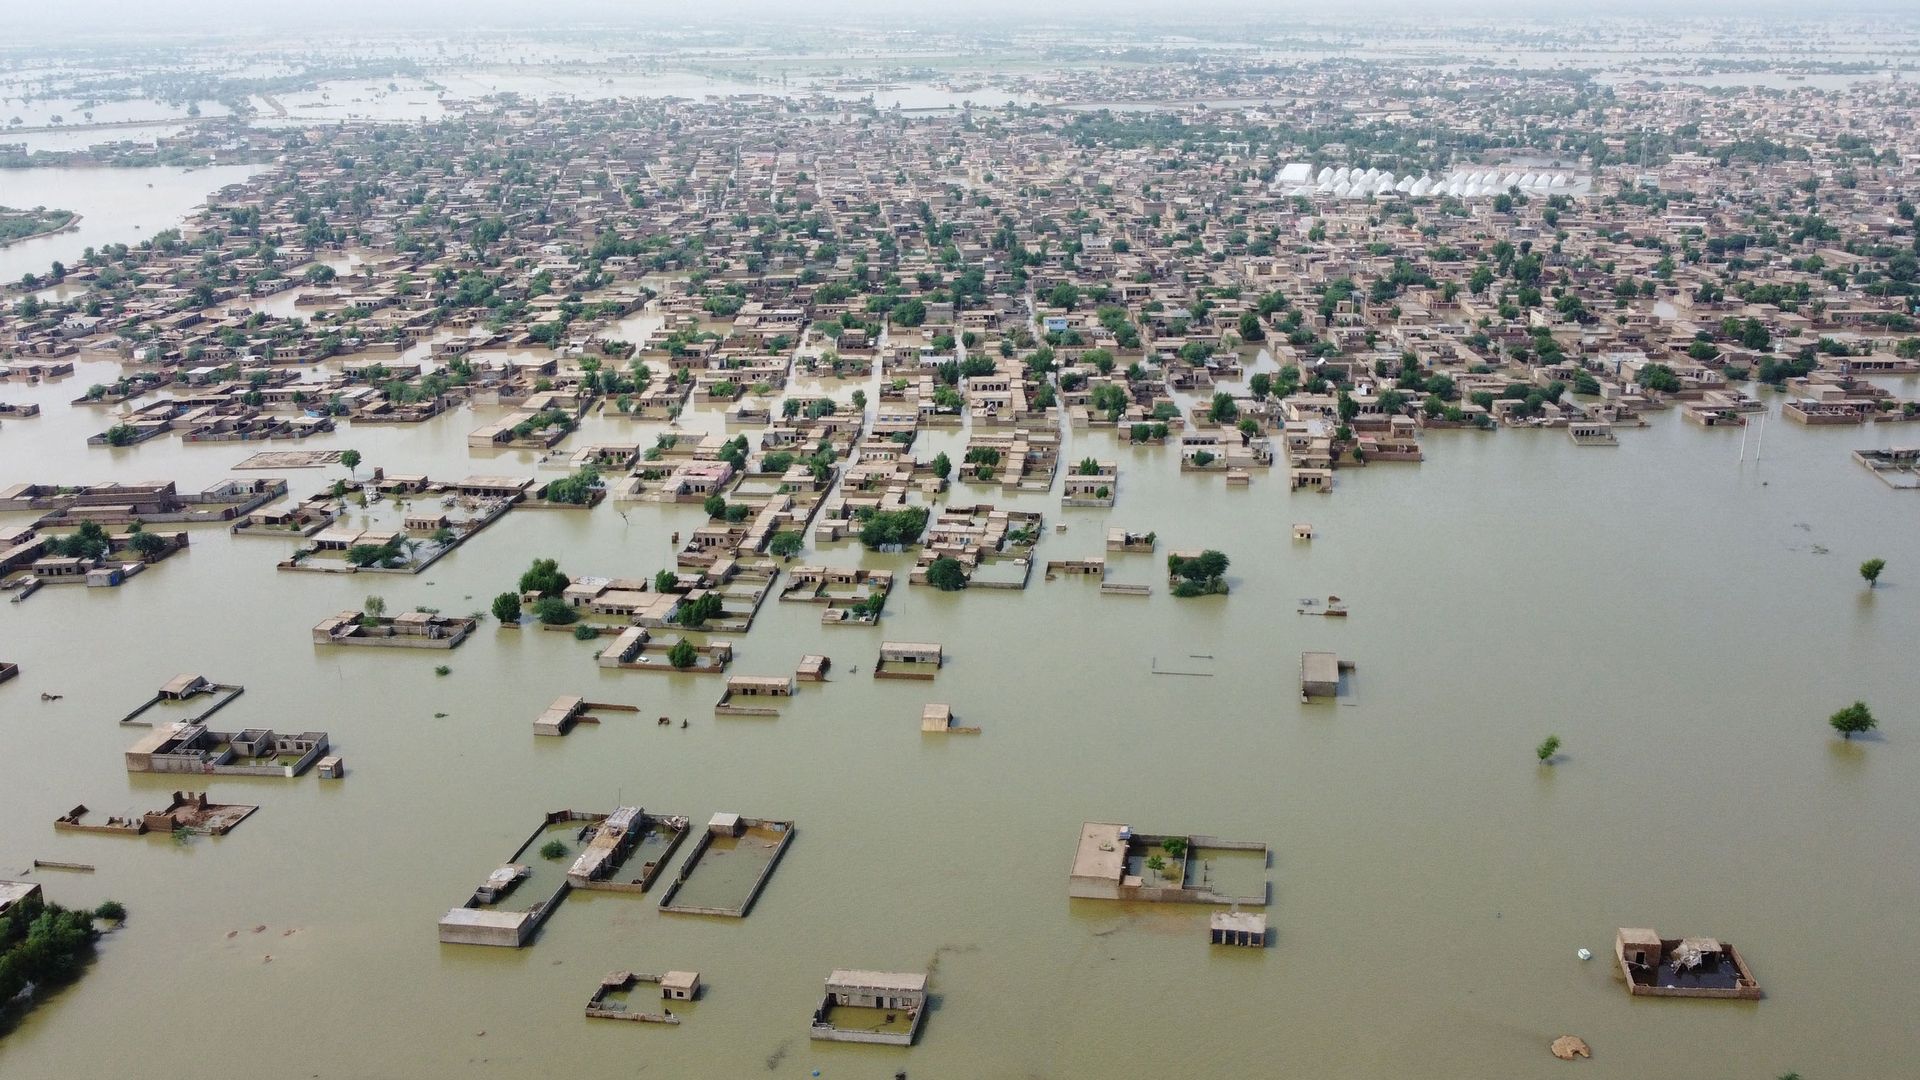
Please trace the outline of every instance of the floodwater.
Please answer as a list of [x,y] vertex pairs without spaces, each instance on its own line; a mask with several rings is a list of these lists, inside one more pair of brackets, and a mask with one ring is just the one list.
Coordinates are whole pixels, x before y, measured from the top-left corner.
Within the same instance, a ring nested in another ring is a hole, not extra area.
[[130,168],[82,167],[0,169],[0,206],[23,208],[42,206],[76,211],[83,216],[76,228],[0,248],[0,281],[15,283],[26,273],[45,275],[53,261],[61,261],[70,269],[79,263],[83,250],[118,243],[134,245],[180,223],[215,191],[248,178],[258,169],[250,164],[191,168],[167,166]]
[[[90,971],[0,1042],[0,1075],[21,1080],[126,1074],[202,1078],[611,1076],[849,1078],[1142,1076],[1140,1031],[1188,1076],[1437,1077],[1544,1076],[1551,1039],[1577,1033],[1595,1048],[1584,1076],[1633,1080],[1685,1067],[1699,1077],[1912,1077],[1912,993],[1862,977],[1920,965],[1920,808],[1912,662],[1920,637],[1920,497],[1889,489],[1847,458],[1851,448],[1920,441],[1915,427],[1805,428],[1771,418],[1758,463],[1737,430],[1698,429],[1670,413],[1609,449],[1575,447],[1562,431],[1432,432],[1426,463],[1343,470],[1333,495],[1290,495],[1279,473],[1229,491],[1219,476],[1181,475],[1174,448],[1129,449],[1107,432],[1070,432],[1062,456],[1119,462],[1118,506],[1065,512],[1048,496],[964,485],[947,497],[1044,511],[1037,561],[1101,555],[1108,526],[1159,533],[1160,553],[1111,557],[1116,579],[1155,583],[1152,597],[1104,595],[1084,577],[948,595],[904,584],[911,558],[833,546],[805,560],[894,568],[901,581],[878,628],[821,627],[816,605],[768,602],[738,647],[735,674],[782,675],[812,651],[833,657],[831,682],[803,685],[775,719],[716,719],[719,677],[598,670],[592,642],[489,624],[454,652],[316,648],[310,626],[377,593],[395,610],[480,611],[538,555],[577,575],[650,576],[703,516],[697,507],[606,504],[590,512],[515,511],[420,576],[275,573],[280,543],[195,527],[192,549],[114,590],[54,587],[0,611],[0,655],[23,669],[0,693],[0,876],[19,876],[35,858],[95,864],[95,874],[35,873],[63,904],[122,900],[132,912]],[[623,803],[706,821],[716,811],[794,820],[799,832],[746,920],[664,916],[650,896],[574,893],[525,951],[438,944],[435,925],[552,810],[609,811]],[[261,805],[231,836],[191,840],[55,834],[52,819],[79,802],[106,816],[161,806],[182,777],[126,775],[118,717],[181,671],[247,686],[215,725],[328,730],[349,768],[343,781],[210,778],[214,800]],[[1263,950],[1209,947],[1206,907],[1069,900],[1065,883],[1081,821],[1268,842],[1267,879],[1274,940]],[[0,483],[170,479],[198,491],[260,445],[84,447],[106,418],[66,402],[117,369],[90,361],[53,385],[0,384],[0,400],[41,402],[44,415],[0,426]],[[1760,1003],[1631,1000],[1605,960],[1621,925],[1736,941],[1768,994]],[[933,971],[934,1008],[915,1049],[810,1044],[805,1030],[834,967]],[[464,435],[499,411],[457,411],[420,427],[347,427],[298,448],[352,447],[393,472],[535,474],[532,454],[469,457]],[[585,1022],[580,1007],[608,970],[699,970],[710,991],[680,1028]],[[1177,601],[1164,588],[1164,551],[1206,545],[1231,555],[1231,596]],[[639,717],[536,739],[531,721],[560,693],[640,706]],[[1298,703],[1298,654],[1328,649],[1359,664],[1348,704]],[[215,1054],[185,1035],[268,1002],[279,1022],[260,1053]],[[943,642],[949,662],[932,683],[871,679],[881,639]],[[560,449],[619,438],[650,443],[666,424],[595,416]],[[1839,741],[1824,717],[1860,697],[1883,718],[1877,737]],[[979,736],[922,735],[928,701],[946,702]],[[1298,599],[1335,594],[1350,605],[1347,620],[1297,616]],[[304,496],[345,473],[335,468],[279,472]],[[1538,765],[1532,748],[1549,733],[1564,740],[1558,765]],[[918,454],[960,449],[958,431],[924,436]],[[682,429],[718,430],[721,408],[701,405]],[[1873,592],[1854,571],[1869,556],[1890,564]],[[1313,522],[1318,539],[1292,542],[1291,523]]]

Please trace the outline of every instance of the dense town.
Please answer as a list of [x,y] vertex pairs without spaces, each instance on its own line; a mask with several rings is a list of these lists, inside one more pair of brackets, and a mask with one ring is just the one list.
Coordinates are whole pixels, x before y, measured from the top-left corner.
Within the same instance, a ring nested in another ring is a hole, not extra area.
[[[1914,214],[1904,181],[1915,147],[1905,83],[1811,96],[1630,86],[1603,93],[1572,80],[1461,77],[1448,86],[1347,98],[1337,71],[1284,87],[1286,106],[1130,114],[968,109],[926,115],[771,99],[547,105],[485,100],[425,128],[350,123],[287,133],[278,160],[182,228],[29,276],[19,288],[69,284],[61,300],[17,295],[0,329],[15,376],[54,371],[79,352],[118,355],[126,375],[84,398],[127,403],[101,437],[118,446],[156,436],[286,438],[345,423],[420,421],[468,399],[517,408],[485,441],[553,446],[581,411],[601,406],[638,419],[673,418],[691,402],[726,402],[730,421],[775,423],[752,451],[808,457],[854,412],[857,435],[909,448],[916,427],[972,421],[982,460],[1022,443],[1024,460],[976,466],[1006,484],[1052,481],[1052,431],[1115,424],[1130,441],[1175,444],[1183,468],[1218,468],[1236,480],[1278,464],[1293,487],[1328,487],[1338,466],[1420,458],[1420,432],[1437,426],[1562,425],[1597,441],[1669,407],[1702,424],[1738,424],[1766,392],[1784,392],[1802,423],[1868,423],[1920,418],[1919,408],[1858,376],[1920,370]],[[781,393],[795,371],[862,380],[880,369],[879,401],[799,402]],[[642,310],[662,317],[656,333],[625,341],[619,322]],[[1189,93],[1191,75],[1167,69],[1165,94]],[[662,472],[640,462],[631,489]]]

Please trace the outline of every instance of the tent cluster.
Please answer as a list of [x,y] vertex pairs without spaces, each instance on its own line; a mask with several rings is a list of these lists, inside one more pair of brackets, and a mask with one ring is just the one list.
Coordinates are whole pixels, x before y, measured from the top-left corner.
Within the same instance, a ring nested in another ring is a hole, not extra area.
[[1488,198],[1517,189],[1526,194],[1569,193],[1576,181],[1566,173],[1542,171],[1502,171],[1498,169],[1459,169],[1436,178],[1426,172],[1417,178],[1371,168],[1365,170],[1324,167],[1315,175],[1307,165],[1290,165],[1281,172],[1277,185],[1288,195],[1346,198],[1384,197],[1388,196],[1425,197]]

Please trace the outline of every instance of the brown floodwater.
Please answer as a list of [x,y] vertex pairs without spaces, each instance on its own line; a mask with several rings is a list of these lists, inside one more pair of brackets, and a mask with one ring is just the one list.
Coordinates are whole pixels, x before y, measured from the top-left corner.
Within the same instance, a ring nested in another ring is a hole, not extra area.
[[189,213],[206,202],[209,194],[227,185],[243,182],[258,169],[248,165],[221,165],[192,168],[168,166],[138,167],[47,167],[0,170],[0,206],[31,208],[38,206],[76,211],[82,218],[72,229],[0,247],[0,282],[16,285],[24,274],[47,275],[53,261],[63,262],[69,270],[78,265],[85,250],[120,243],[135,246],[161,231],[178,226]]
[[[1116,580],[1155,583],[1152,597],[1104,595],[1085,577],[949,595],[903,584],[911,559],[833,545],[805,560],[893,568],[901,581],[878,628],[821,627],[816,605],[766,601],[731,670],[748,676],[788,674],[806,652],[832,656],[832,679],[780,702],[779,718],[715,718],[718,678],[602,670],[571,635],[485,626],[455,652],[316,648],[310,626],[377,593],[391,610],[480,611],[538,555],[577,575],[650,576],[703,516],[696,506],[514,512],[417,577],[276,573],[286,542],[195,527],[192,549],[113,590],[58,586],[0,610],[0,657],[23,668],[0,692],[0,876],[17,876],[36,858],[96,864],[95,874],[35,873],[63,904],[123,900],[132,913],[81,981],[47,1001],[0,1043],[6,1080],[124,1075],[197,1078],[587,1076],[1043,1077],[1064,1080],[1155,1075],[1449,1078],[1544,1075],[1551,1039],[1577,1033],[1595,1048],[1585,1077],[1912,1077],[1912,991],[1867,977],[1920,965],[1920,810],[1913,657],[1920,640],[1920,497],[1889,489],[1847,458],[1851,448],[1920,441],[1920,429],[1766,427],[1763,459],[1737,462],[1740,432],[1691,427],[1673,413],[1603,449],[1576,448],[1563,432],[1431,432],[1426,463],[1342,470],[1334,495],[1289,494],[1279,472],[1240,490],[1178,470],[1174,448],[1129,449],[1107,432],[1069,432],[1063,455],[1119,461],[1117,506],[1061,512],[1057,497],[962,485],[947,498],[1043,511],[1038,560],[1101,556],[1107,526],[1159,533],[1160,554],[1111,556]],[[607,812],[625,803],[703,823],[717,810],[797,822],[795,839],[746,920],[663,916],[657,896],[573,893],[524,951],[438,944],[435,925],[553,809]],[[216,725],[328,730],[349,768],[344,781],[209,779],[213,799],[262,807],[230,836],[190,841],[55,834],[52,819],[79,802],[103,816],[162,806],[181,777],[127,775],[120,716],[180,671],[247,686]],[[1271,868],[1220,863],[1222,884],[1270,880],[1272,943],[1264,950],[1209,947],[1206,907],[1068,900],[1065,881],[1081,821],[1268,843]],[[0,483],[170,479],[193,491],[226,478],[259,444],[87,448],[108,417],[66,402],[117,369],[89,361],[74,378],[35,387],[0,383],[0,400],[41,402],[45,415],[0,426]],[[1631,1000],[1606,960],[1621,925],[1736,941],[1768,994],[1760,1003]],[[805,1034],[824,976],[835,967],[933,971],[933,1010],[915,1049],[811,1044]],[[419,427],[348,427],[299,448],[352,447],[393,472],[536,474],[533,455],[469,456],[464,436],[498,410],[460,410]],[[605,973],[697,969],[708,996],[680,1027],[586,1022],[580,1009]],[[1206,545],[1231,556],[1231,596],[1177,601],[1163,587],[1164,551]],[[1298,703],[1298,655],[1313,648],[1356,661],[1355,694],[1339,705]],[[931,683],[871,679],[881,639],[943,642],[948,662]],[[532,719],[562,693],[640,706],[560,739],[534,737]],[[1859,697],[1883,718],[1877,737],[1839,741],[1824,718]],[[595,416],[570,440],[653,439],[666,425]],[[978,736],[922,735],[925,703],[945,701]],[[1300,617],[1299,598],[1344,598],[1349,619]],[[279,471],[304,496],[344,470]],[[1876,555],[1890,562],[1879,589],[1866,590],[1855,567]],[[1539,766],[1532,748],[1549,733],[1564,740],[1558,765]],[[959,454],[963,433],[946,431],[915,448]],[[718,430],[721,410],[702,405],[682,427]]]

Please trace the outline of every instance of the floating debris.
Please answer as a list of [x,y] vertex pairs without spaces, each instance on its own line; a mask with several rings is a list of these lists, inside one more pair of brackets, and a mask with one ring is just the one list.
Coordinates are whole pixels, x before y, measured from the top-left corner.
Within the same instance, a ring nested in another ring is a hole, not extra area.
[[1590,1048],[1584,1040],[1576,1036],[1562,1035],[1551,1044],[1550,1050],[1555,1057],[1564,1060],[1571,1060],[1577,1057],[1588,1058],[1592,1056]]

